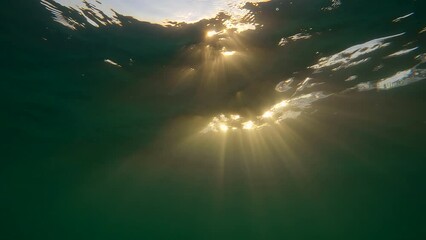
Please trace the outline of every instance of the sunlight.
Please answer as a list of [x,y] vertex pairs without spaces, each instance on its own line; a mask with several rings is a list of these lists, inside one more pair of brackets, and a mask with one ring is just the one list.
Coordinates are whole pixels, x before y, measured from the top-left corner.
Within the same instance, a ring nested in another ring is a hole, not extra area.
[[232,120],[239,120],[241,118],[240,115],[232,115],[230,116]]
[[223,51],[222,54],[224,56],[231,56],[235,55],[236,51]]
[[[215,29],[207,28],[204,33],[204,40],[201,42],[188,47],[176,61],[177,69],[176,68],[169,74],[172,87],[178,91],[190,88],[195,87],[197,91],[196,95],[204,99],[207,95],[214,96],[229,84],[228,79],[228,73],[232,72],[241,76],[244,80],[252,68],[247,66],[256,60],[251,58],[252,54],[247,52],[247,48],[235,30],[224,29],[224,26],[215,26]],[[196,70],[189,71],[187,65],[184,61],[189,62],[191,68]]]
[[288,101],[286,100],[280,102],[279,103],[274,105],[272,109],[277,109],[286,107],[288,105]]
[[255,126],[253,122],[254,121],[248,121],[244,123],[243,124],[243,129],[248,130],[250,130],[254,128]]
[[222,132],[226,132],[230,129],[229,128],[227,125],[223,124],[220,125],[220,129]]
[[266,111],[262,116],[262,118],[269,118],[273,117],[274,113],[271,111]]
[[219,33],[213,30],[210,31],[209,30],[206,34],[207,37],[210,38],[217,35]]

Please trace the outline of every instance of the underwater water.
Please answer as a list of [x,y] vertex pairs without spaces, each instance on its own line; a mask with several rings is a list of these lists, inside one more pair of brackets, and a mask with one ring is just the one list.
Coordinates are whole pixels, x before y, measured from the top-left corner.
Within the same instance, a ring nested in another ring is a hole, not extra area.
[[356,1],[342,0],[245,1],[241,0],[88,1],[72,0],[17,0],[3,4],[0,17],[2,56],[0,97],[1,149],[0,186],[1,239],[422,239],[426,237],[426,91],[426,2],[419,0]]

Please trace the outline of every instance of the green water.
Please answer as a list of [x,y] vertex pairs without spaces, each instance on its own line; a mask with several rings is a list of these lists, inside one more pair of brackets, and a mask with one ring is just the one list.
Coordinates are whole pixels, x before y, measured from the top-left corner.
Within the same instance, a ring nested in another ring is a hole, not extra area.
[[[287,1],[273,1],[253,8],[257,21],[264,24],[263,28],[238,34],[237,51],[244,51],[243,57],[235,56],[236,60],[219,62],[217,66],[203,65],[203,53],[196,52],[208,44],[221,49],[205,40],[205,22],[170,29],[133,20],[123,26],[87,27],[74,31],[54,22],[50,13],[37,1],[6,2],[1,10],[0,41],[2,55],[0,89],[1,156],[0,175],[0,239],[422,239],[426,237],[426,152],[425,148],[426,120],[426,80],[390,90],[340,93],[358,83],[387,78],[418,63],[414,56],[425,52],[426,33],[419,33],[426,25],[423,1],[342,1],[342,6],[332,11],[320,11],[329,1],[295,1],[290,8]],[[270,106],[283,99],[290,99],[293,92],[279,93],[273,90],[278,82],[290,77],[295,71],[298,79],[311,76],[324,82],[320,90],[333,95],[315,103],[298,117],[251,132],[199,133],[213,117],[221,114],[237,113],[254,119]],[[385,50],[378,50],[368,62],[336,72],[326,70],[316,75],[306,68],[315,64],[319,58],[329,56],[357,44],[403,32],[403,36],[394,39]],[[281,38],[313,27],[311,39],[293,42],[283,48],[277,45]],[[415,52],[394,58],[384,59],[387,54],[418,46]],[[396,23],[391,20],[412,12],[416,14]],[[189,68],[200,69],[195,75],[182,75]],[[105,64],[104,59],[112,59],[123,67]],[[359,76],[353,83],[343,81],[350,75]],[[385,65],[380,71],[371,71],[378,64]],[[130,20],[122,15],[122,22]]]

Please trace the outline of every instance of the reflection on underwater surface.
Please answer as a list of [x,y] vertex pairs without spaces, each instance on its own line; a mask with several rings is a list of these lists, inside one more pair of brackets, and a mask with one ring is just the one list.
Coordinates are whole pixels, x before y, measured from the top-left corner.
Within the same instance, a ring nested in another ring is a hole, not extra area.
[[[311,88],[315,86],[324,84],[325,82],[308,83],[314,78],[307,77],[306,79],[299,83],[291,98],[282,101],[276,104],[261,116],[256,116],[258,123],[254,124],[250,119],[250,128],[245,127],[244,118],[239,118],[237,122],[233,121],[231,124],[233,130],[242,129],[251,130],[257,128],[262,128],[270,124],[272,116],[275,120],[275,123],[279,123],[288,118],[292,119],[296,118],[302,113],[302,109],[310,108],[312,103],[332,95],[335,93],[330,93],[326,95],[322,92],[313,92],[308,94],[292,97],[307,88]],[[348,48],[338,53],[328,57],[324,57],[318,60],[318,63],[306,68],[315,70],[312,74],[319,73],[330,67],[335,67],[331,69],[334,72],[342,69],[346,69],[369,61],[371,57],[361,58],[365,55],[370,54],[382,48],[390,45],[390,43],[385,43],[386,40],[404,35],[406,33],[401,33],[395,35],[374,39],[365,43],[356,45]],[[391,77],[377,81],[373,84],[372,81],[359,83],[354,86],[341,91],[340,94],[344,94],[351,90],[366,91],[375,89],[382,90],[386,90],[407,85],[422,80],[426,79],[426,69],[417,69],[420,64],[425,62],[425,53],[414,57],[421,61],[410,69],[398,72]],[[201,133],[211,132],[217,132],[223,129],[224,126],[228,126],[229,119],[222,114],[219,118],[215,117]],[[285,92],[291,89],[290,85],[293,83],[294,77],[276,84],[275,90],[279,92]],[[396,57],[410,53],[418,49],[418,46],[410,49],[403,49],[381,58]],[[356,79],[353,75],[343,81],[352,81]],[[279,46],[284,46],[284,37],[280,41]],[[301,37],[298,39],[310,39],[310,34],[309,37]],[[289,105],[294,107],[292,108],[286,107]],[[298,111],[293,111],[295,107]]]
[[[41,0],[42,4],[55,15],[55,21],[73,29],[80,27],[85,27],[85,23],[80,23],[71,16],[67,16],[70,10],[75,11],[79,16],[84,18],[88,23],[96,27],[103,25],[115,24],[122,25],[116,14],[119,14],[132,17],[141,21],[167,25],[185,23],[194,23],[206,19],[214,18],[220,13],[227,16],[223,24],[229,28],[234,28],[243,31],[249,29],[254,29],[256,25],[253,14],[248,10],[243,7],[248,3],[255,4],[262,2],[267,2],[271,0],[228,0],[206,1],[180,0],[146,1],[148,0],[131,1],[127,0],[118,2],[109,0],[98,1],[66,0]],[[57,8],[57,3],[61,7],[65,7],[68,12],[62,11]]]

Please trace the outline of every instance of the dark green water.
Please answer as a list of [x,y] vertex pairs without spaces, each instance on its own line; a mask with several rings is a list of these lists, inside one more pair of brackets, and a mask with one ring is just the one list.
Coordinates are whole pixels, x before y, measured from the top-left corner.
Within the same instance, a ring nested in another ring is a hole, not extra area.
[[[357,84],[385,79],[401,71],[413,68],[420,61],[414,57],[426,51],[426,33],[419,33],[426,26],[425,1],[392,0],[384,1],[342,1],[342,5],[332,11],[321,11],[330,1],[315,0],[275,1],[249,7],[263,28],[234,35],[227,46],[238,52],[232,59],[219,60],[221,44],[205,38],[207,20],[177,28],[166,28],[120,16],[123,26],[86,27],[72,30],[53,21],[51,13],[38,1],[17,0],[6,2],[1,10],[0,39],[1,53],[0,108],[1,138],[0,193],[1,239],[424,239],[426,235],[426,79],[386,90],[358,91]],[[302,113],[297,117],[253,131],[201,132],[215,115],[237,113],[248,119],[254,119],[279,101],[296,98],[293,91],[280,93],[274,90],[277,83],[291,77],[300,82],[308,76],[324,84],[301,91],[300,95],[319,91],[331,95],[304,108],[298,105],[293,108]],[[334,71],[327,67],[316,73],[306,67],[317,64],[320,57],[328,57],[352,46],[399,33],[406,33],[386,41],[391,44],[366,55],[371,58],[364,63]],[[310,33],[311,37],[279,46],[280,39],[302,32]],[[416,47],[413,51],[403,55],[387,58],[391,53]],[[412,12],[416,13],[395,23],[391,20]],[[112,59],[122,67],[106,63],[104,59]],[[208,56],[204,49],[208,44],[212,49]],[[343,81],[353,75],[359,77],[352,81]]]

